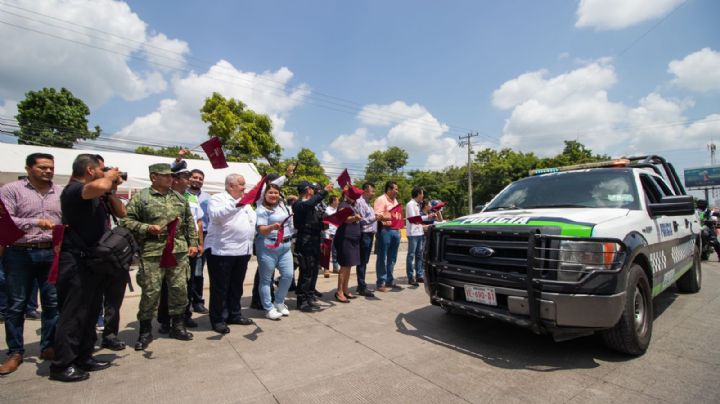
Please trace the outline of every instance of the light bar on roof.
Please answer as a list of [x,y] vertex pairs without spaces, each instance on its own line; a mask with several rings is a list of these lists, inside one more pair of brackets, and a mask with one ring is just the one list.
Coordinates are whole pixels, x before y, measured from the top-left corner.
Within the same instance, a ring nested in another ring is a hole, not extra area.
[[630,160],[626,159],[616,159],[607,161],[586,163],[568,166],[534,169],[529,171],[530,176],[540,175],[549,173],[569,171],[584,169],[596,168],[619,167],[626,167],[630,164]]

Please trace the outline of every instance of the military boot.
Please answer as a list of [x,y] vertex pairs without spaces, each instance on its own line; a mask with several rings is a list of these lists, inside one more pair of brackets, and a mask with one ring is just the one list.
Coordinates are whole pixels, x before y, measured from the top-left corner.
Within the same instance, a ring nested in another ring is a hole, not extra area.
[[141,320],[138,340],[135,345],[134,349],[137,351],[141,351],[146,349],[153,340],[152,329],[152,320]]
[[169,335],[171,337],[179,340],[188,341],[193,339],[193,334],[187,331],[184,324],[184,317],[181,313],[181,315],[176,315],[171,318],[171,327]]

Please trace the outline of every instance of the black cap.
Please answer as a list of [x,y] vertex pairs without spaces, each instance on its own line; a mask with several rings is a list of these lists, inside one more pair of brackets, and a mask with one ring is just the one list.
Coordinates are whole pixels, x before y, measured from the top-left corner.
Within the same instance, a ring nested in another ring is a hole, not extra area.
[[297,186],[297,188],[298,192],[302,194],[306,189],[312,186],[312,184],[307,181],[301,181]]
[[171,166],[171,171],[174,173],[187,169],[187,162],[184,160],[182,160],[178,162],[173,162]]

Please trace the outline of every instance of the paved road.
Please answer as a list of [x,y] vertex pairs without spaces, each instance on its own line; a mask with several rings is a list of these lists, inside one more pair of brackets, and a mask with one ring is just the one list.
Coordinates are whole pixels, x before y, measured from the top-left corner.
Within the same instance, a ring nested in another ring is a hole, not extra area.
[[[210,331],[207,316],[199,316],[200,326],[192,343],[162,338],[155,341],[147,352],[99,350],[98,356],[115,364],[111,369],[92,374],[91,380],[77,384],[64,384],[47,380],[49,364],[38,360],[39,322],[28,322],[25,333],[28,344],[27,360],[15,374],[0,378],[0,402],[109,403],[253,402],[264,403],[348,403],[371,402],[410,403],[496,402],[638,402],[720,402],[720,321],[720,265],[716,262],[704,265],[704,286],[697,295],[681,295],[673,288],[655,300],[656,317],[653,339],[647,355],[633,359],[607,350],[595,336],[560,343],[493,320],[481,320],[444,314],[440,308],[430,306],[422,287],[386,293],[373,300],[360,298],[347,305],[326,299],[322,313],[307,314],[292,310],[289,317],[277,322],[264,319],[260,311],[246,310],[258,326],[232,326],[232,333],[222,336]],[[129,294],[122,309],[122,338],[131,346],[137,337],[136,313],[139,297]],[[319,280],[321,291],[333,291],[337,277]]]

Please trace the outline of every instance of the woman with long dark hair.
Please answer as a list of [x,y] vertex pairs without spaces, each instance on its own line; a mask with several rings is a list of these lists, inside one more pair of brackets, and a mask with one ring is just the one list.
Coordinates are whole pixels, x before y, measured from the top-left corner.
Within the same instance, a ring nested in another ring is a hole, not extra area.
[[[288,211],[280,206],[280,187],[269,182],[266,187],[262,199],[262,203],[258,205],[256,211],[258,236],[256,240],[256,252],[259,265],[260,280],[259,285],[261,302],[267,318],[278,321],[282,316],[289,316],[289,311],[285,303],[285,298],[292,280],[293,270],[293,261],[291,249],[291,220]],[[276,267],[280,273],[278,288],[275,291],[275,297],[273,303],[270,291],[273,274]]]

